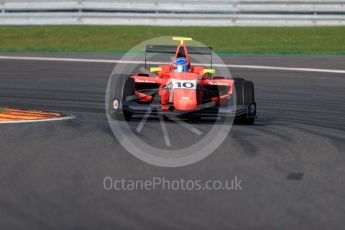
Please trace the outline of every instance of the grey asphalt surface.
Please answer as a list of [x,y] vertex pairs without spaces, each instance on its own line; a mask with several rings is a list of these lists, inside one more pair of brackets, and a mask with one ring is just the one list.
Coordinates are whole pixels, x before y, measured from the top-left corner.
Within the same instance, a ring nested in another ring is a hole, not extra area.
[[[345,176],[345,107],[345,74],[244,69],[237,68],[230,71],[234,77],[244,77],[254,81],[258,106],[258,118],[255,126],[234,126],[223,144],[209,157],[192,165],[176,168],[165,168],[149,165],[135,158],[120,145],[109,127],[104,110],[104,99],[107,82],[114,64],[94,63],[0,60],[0,106],[41,109],[79,115],[73,120],[42,123],[0,125],[0,229],[343,229],[345,224]],[[224,180],[236,177],[242,180],[241,189],[228,191],[162,191],[117,191],[104,189],[103,182],[105,177],[120,179],[148,180],[154,177],[162,177],[173,180]],[[297,57],[289,56],[255,57],[235,56],[224,58],[227,63],[248,65],[255,64],[278,66],[337,69],[345,69],[345,57],[327,56],[311,56]],[[111,55],[83,55],[82,57],[119,58]],[[169,131],[178,136],[176,125],[168,123]],[[150,133],[160,141],[161,132],[153,128]],[[208,124],[193,124],[202,129]],[[151,127],[160,125],[151,121]]]

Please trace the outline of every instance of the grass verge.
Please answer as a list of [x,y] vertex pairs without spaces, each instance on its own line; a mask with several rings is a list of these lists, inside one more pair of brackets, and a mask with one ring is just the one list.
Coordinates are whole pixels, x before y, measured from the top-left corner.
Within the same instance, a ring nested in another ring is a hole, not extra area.
[[234,53],[271,54],[345,54],[345,27],[155,27],[133,26],[0,26],[0,52],[114,52],[125,51],[129,49],[133,46],[145,40],[159,36],[187,36],[213,47],[216,52]]

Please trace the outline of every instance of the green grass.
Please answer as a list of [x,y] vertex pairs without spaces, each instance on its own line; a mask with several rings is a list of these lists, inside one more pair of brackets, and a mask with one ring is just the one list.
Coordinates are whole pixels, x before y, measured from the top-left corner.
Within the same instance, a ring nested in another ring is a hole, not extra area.
[[185,36],[192,37],[197,40],[208,46],[212,46],[216,52],[244,53],[289,54],[345,54],[345,27],[153,27],[131,26],[0,26],[0,52],[112,52],[125,51],[137,44],[148,39],[159,36]]

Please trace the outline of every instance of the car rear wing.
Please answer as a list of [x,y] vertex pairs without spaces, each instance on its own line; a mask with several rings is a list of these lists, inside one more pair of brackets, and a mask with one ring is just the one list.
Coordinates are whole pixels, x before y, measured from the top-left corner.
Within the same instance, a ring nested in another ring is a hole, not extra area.
[[[159,45],[147,45],[146,48],[146,52],[149,53],[175,53],[177,49],[177,46]],[[212,55],[212,51],[213,52],[211,47],[204,47],[188,46],[187,49],[189,54],[199,54]]]
[[[176,51],[178,46],[170,45],[148,45],[146,46],[145,55],[145,69],[146,67],[146,63],[147,53],[160,53],[171,54],[175,54]],[[211,57],[211,69],[212,67],[212,57],[213,51],[211,47],[202,47],[192,46],[188,46],[187,49],[189,54],[193,54],[210,55]]]

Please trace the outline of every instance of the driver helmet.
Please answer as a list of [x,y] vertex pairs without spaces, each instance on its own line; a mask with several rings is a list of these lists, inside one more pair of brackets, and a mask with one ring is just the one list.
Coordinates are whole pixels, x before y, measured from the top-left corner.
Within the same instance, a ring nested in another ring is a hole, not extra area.
[[190,64],[187,59],[183,57],[178,57],[180,58],[176,58],[173,62],[173,68],[175,72],[185,72],[190,70]]

